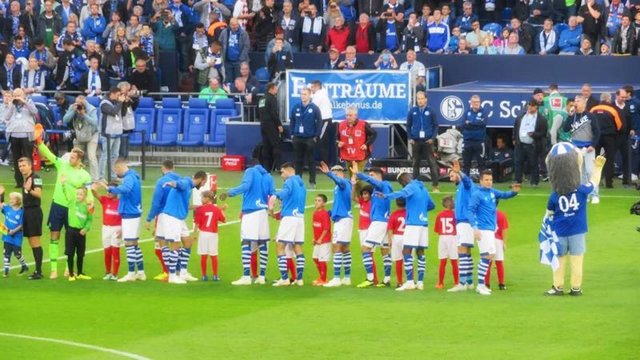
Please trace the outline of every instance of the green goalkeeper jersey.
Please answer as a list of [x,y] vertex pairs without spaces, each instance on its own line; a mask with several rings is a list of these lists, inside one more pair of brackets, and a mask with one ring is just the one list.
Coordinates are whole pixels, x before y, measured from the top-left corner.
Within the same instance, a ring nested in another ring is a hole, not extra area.
[[[53,198],[53,202],[64,207],[69,207],[69,202],[65,194],[63,187],[67,187],[69,191],[69,196],[73,196],[75,199],[75,190],[78,188],[90,186],[92,182],[90,174],[82,168],[75,168],[69,164],[69,162],[55,156],[48,148],[45,144],[41,143],[37,146],[41,155],[55,166],[57,171],[57,178],[54,190]],[[93,201],[93,196],[90,190],[88,191],[87,198],[87,202],[92,203]],[[64,185],[60,183],[61,176],[65,176],[66,180]]]
[[553,93],[543,99],[543,114],[547,120],[549,129],[551,128],[555,115],[560,112],[566,114],[567,98],[558,93]]

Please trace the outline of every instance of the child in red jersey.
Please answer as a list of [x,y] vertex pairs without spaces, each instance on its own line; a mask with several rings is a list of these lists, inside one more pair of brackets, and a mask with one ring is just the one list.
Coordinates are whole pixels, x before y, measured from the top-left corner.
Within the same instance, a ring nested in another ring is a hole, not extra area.
[[440,261],[438,282],[435,287],[439,289],[444,289],[444,279],[447,259],[450,259],[453,275],[454,285],[459,284],[459,277],[457,241],[455,218],[455,214],[453,210],[455,206],[453,198],[450,196],[442,198],[442,205],[444,208],[437,216],[435,222],[435,232],[439,235],[438,242],[438,252]]
[[322,286],[327,283],[327,263],[331,257],[331,220],[329,212],[325,208],[327,201],[326,195],[322,194],[318,194],[315,199],[315,210],[313,214],[313,260],[317,267],[320,277],[312,283],[315,286]]
[[198,234],[198,253],[201,257],[201,281],[208,281],[207,270],[207,266],[208,256],[211,260],[213,281],[219,281],[218,268],[218,222],[225,223],[225,216],[223,211],[228,206],[225,204],[220,207],[214,204],[215,200],[215,194],[211,191],[204,191],[202,194],[202,205],[195,209],[194,220]]
[[506,248],[506,232],[509,227],[508,220],[505,213],[498,209],[496,213],[496,222],[497,228],[495,232],[495,244],[496,252],[494,256],[493,261],[489,264],[489,268],[485,277],[485,283],[488,287],[490,283],[491,264],[495,262],[498,278],[499,290],[506,290],[504,266],[504,256]]
[[405,210],[406,200],[403,198],[397,198],[396,203],[397,208],[390,216],[387,224],[388,234],[387,238],[388,238],[390,242],[392,259],[395,263],[397,282],[397,287],[401,287],[403,282],[403,275],[404,271],[403,264],[403,241],[406,219],[406,208]]
[[[119,198],[114,194],[107,192],[105,196],[98,193],[98,184],[93,184],[92,189],[93,197],[98,199],[102,207],[102,242],[104,250],[104,261],[106,273],[102,280],[117,280],[120,263],[120,247],[122,243],[122,238],[121,217],[118,212]],[[112,185],[117,186],[117,184],[109,184]]]

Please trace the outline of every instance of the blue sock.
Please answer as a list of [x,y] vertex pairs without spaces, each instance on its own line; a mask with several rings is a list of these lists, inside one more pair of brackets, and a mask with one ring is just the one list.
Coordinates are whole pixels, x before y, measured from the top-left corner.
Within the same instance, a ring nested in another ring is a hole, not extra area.
[[417,257],[417,266],[418,278],[418,282],[423,282],[426,270],[426,257],[425,255],[421,255]]
[[190,258],[191,250],[190,248],[180,248],[180,270],[184,270],[186,271],[188,267],[188,263]]
[[467,284],[470,274],[469,263],[470,255],[466,253],[459,253],[459,268],[460,284]]
[[242,244],[242,246],[241,250],[242,256],[243,276],[247,277],[250,276],[250,272],[251,252],[251,248],[249,244]]
[[141,248],[137,245],[135,246],[136,254],[136,262],[138,271],[144,271],[143,255],[142,252]]
[[490,261],[488,258],[482,257],[481,260],[478,265],[478,275],[477,273],[478,279],[478,284],[483,285],[485,284],[485,276],[486,276]]
[[278,266],[281,273],[281,277],[283,280],[287,280],[288,278],[287,260],[285,256],[284,255],[280,255],[279,257],[278,255]]
[[268,260],[268,247],[267,242],[261,242],[258,249],[259,253],[259,275],[264,277],[266,272]]
[[391,255],[389,254],[385,254],[387,255],[383,255],[384,277],[389,277],[391,276],[392,262]]
[[473,273],[474,263],[473,259],[469,253],[468,256],[468,260],[467,258],[468,265],[467,284],[469,285],[473,285]]
[[412,254],[405,254],[404,257],[404,265],[407,281],[413,281],[413,258]]
[[333,258],[334,278],[339,278],[340,276],[342,264],[342,258],[343,254],[340,252],[335,252]]
[[297,276],[297,280],[302,280],[303,278],[304,269],[305,265],[305,259],[304,254],[298,254],[300,255],[296,255],[296,260]]
[[351,267],[352,261],[351,252],[349,251],[350,252],[343,253],[343,260],[344,272],[345,278],[350,278],[351,272]]
[[175,275],[176,273],[178,255],[178,251],[176,250],[170,250],[168,254],[168,264],[167,264],[169,271],[169,273]]
[[131,245],[130,246],[126,246],[126,256],[127,260],[128,270],[131,273],[135,272],[136,258],[136,253],[135,246]]
[[168,268],[169,254],[170,250],[167,246],[161,248],[162,255],[162,259],[166,267],[167,266]]
[[373,263],[372,252],[368,251],[369,252],[363,252],[362,256],[363,258],[363,264],[365,268],[367,280],[372,281],[373,279]]

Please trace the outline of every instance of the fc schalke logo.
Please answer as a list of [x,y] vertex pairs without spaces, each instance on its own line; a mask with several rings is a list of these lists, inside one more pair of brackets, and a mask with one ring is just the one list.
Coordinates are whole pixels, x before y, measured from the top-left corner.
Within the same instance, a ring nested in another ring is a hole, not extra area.
[[449,121],[456,121],[460,119],[463,114],[464,110],[464,106],[462,101],[459,97],[451,95],[444,98],[441,103],[440,108],[441,113],[444,118]]

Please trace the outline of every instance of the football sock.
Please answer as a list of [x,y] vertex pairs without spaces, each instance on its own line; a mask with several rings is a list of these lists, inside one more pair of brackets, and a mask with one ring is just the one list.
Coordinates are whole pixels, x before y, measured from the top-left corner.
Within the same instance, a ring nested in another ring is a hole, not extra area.
[[172,276],[176,274],[177,266],[178,254],[178,250],[170,250],[168,253],[168,264],[167,264],[169,272]]
[[505,282],[504,261],[499,260],[495,261],[496,268],[497,270],[498,282],[500,285],[504,285],[506,283]]
[[23,255],[21,250],[17,250],[19,251],[16,251],[14,255],[15,255],[16,259],[17,259],[21,266],[26,266],[26,263]]
[[59,245],[57,240],[51,240],[49,248],[49,252],[51,271],[56,273],[57,269],[57,260],[59,252]]
[[290,274],[290,278],[292,281],[296,281],[297,277],[296,271],[297,272],[295,260],[291,258],[286,258],[287,264],[287,268]]
[[252,251],[251,254],[250,258],[250,262],[251,276],[254,278],[258,276],[258,255],[257,251]]
[[478,265],[478,271],[477,276],[478,284],[480,285],[484,285],[485,283],[485,279],[489,265],[490,260],[487,258],[482,257]]
[[180,269],[182,271],[187,271],[188,267],[188,263],[190,258],[191,253],[191,249],[189,248],[180,248],[180,260],[181,264]]
[[11,251],[5,248],[3,252],[4,268],[4,272],[5,274],[9,272],[10,268],[10,261]]
[[373,282],[376,284],[378,284],[377,269],[375,259],[373,252],[372,253],[372,266],[373,278]]
[[402,284],[403,280],[403,260],[397,260],[396,262],[395,260],[396,274],[397,280],[397,284]]
[[384,277],[390,277],[391,275],[392,260],[390,254],[383,255]]
[[327,262],[325,261],[319,261],[319,267],[321,280],[325,282],[327,281]]
[[365,268],[366,273],[366,277],[368,281],[373,281],[373,268],[372,263],[373,261],[372,256],[372,252],[370,251],[366,251],[368,252],[363,252],[362,256],[363,260],[363,264]]
[[473,259],[470,254],[468,254],[467,261],[467,266],[468,270],[467,277],[467,284],[469,285],[473,285],[473,275],[474,263]]
[[135,249],[136,259],[137,270],[141,272],[144,272],[144,268],[143,255],[141,248],[137,245],[135,245]]
[[417,266],[418,278],[418,282],[423,282],[426,270],[426,257],[423,253],[423,255],[419,255],[417,258]]
[[491,271],[493,263],[494,262],[490,260],[488,266],[487,272],[485,278],[485,285],[490,286]]
[[72,276],[74,276],[74,255],[75,251],[69,251],[69,255],[67,255],[67,267],[69,274],[70,278]]
[[305,259],[304,254],[300,254],[296,256],[297,276],[298,281],[303,279],[304,268],[305,266]]
[[464,285],[466,284],[467,278],[468,269],[467,268],[467,260],[468,254],[463,253],[459,253],[459,266],[458,264],[459,269],[460,283]]
[[126,247],[126,253],[128,269],[129,273],[133,273],[135,272],[136,258],[136,251],[134,246],[133,245],[129,245],[127,246]]
[[260,262],[259,263],[259,275],[261,276],[265,276],[268,260],[268,249],[267,242],[260,242],[258,249],[259,253]]
[[459,276],[459,265],[458,260],[452,259],[450,260],[451,264],[454,282],[454,285],[458,285],[460,283]]
[[342,264],[342,257],[343,253],[339,252],[335,252],[333,256],[333,262],[334,276],[335,278],[339,278],[340,276]]
[[319,275],[322,275],[319,273],[321,273],[319,260],[316,258],[311,259],[313,260],[314,264],[315,264],[318,271]]
[[84,274],[83,267],[84,261],[84,255],[78,255],[77,258],[77,274]]
[[407,281],[413,281],[413,258],[412,254],[405,254],[404,257],[404,267],[406,275]]
[[112,266],[112,249],[111,247],[107,247],[105,248],[104,249],[104,259],[105,269],[107,274],[111,274]]
[[216,276],[218,275],[218,256],[211,256],[211,262],[213,275]]
[[158,249],[155,249],[155,253],[161,265],[162,269],[164,273],[168,273],[168,271],[164,258],[164,254],[165,248],[160,249],[156,248]]
[[288,279],[288,275],[287,264],[285,256],[281,255],[279,255],[278,258],[278,266],[281,274],[281,278],[284,280],[286,280]]
[[33,254],[35,263],[35,272],[39,274],[43,273],[42,272],[43,251],[42,247],[40,246],[39,246],[32,249]]
[[445,259],[440,259],[438,280],[438,284],[443,284],[445,273],[447,260]]
[[252,257],[250,246],[249,244],[242,244],[241,251],[242,256],[243,276],[247,277],[250,276],[251,257]]
[[113,275],[117,275],[119,271],[120,261],[120,248],[118,247],[112,247],[112,260],[113,258],[112,273]]
[[207,255],[201,255],[201,260],[200,264],[201,268],[201,276],[206,276],[207,272],[207,261],[208,263]]
[[343,253],[343,260],[344,274],[345,278],[350,278],[351,272],[352,256],[350,251],[348,252]]

